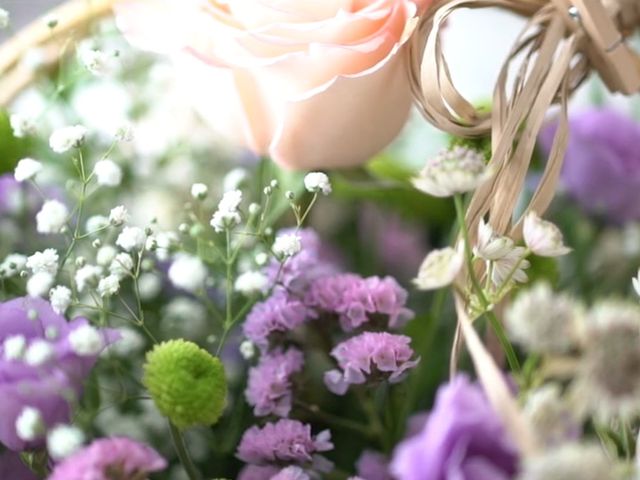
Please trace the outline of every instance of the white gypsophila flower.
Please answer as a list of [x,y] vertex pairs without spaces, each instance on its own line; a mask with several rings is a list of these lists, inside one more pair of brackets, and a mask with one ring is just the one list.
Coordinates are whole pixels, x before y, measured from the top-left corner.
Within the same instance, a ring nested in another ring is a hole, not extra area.
[[472,252],[477,256],[485,260],[496,260],[505,256],[514,248],[514,241],[505,236],[496,235],[492,227],[482,219],[481,219],[478,226],[478,236],[477,243]]
[[98,266],[94,265],[85,265],[76,271],[74,278],[78,292],[82,292],[89,286],[96,286],[102,274],[102,268]]
[[139,332],[127,327],[121,327],[117,329],[120,336],[119,340],[109,345],[105,350],[118,356],[127,357],[140,351],[145,345],[145,339]]
[[117,226],[121,225],[129,221],[130,216],[127,209],[124,206],[120,205],[110,210],[109,219],[110,223]]
[[201,183],[194,183],[191,187],[191,196],[195,199],[203,199],[207,196],[208,192],[208,188],[205,184]]
[[42,234],[55,234],[60,233],[62,229],[65,225],[69,216],[69,212],[66,206],[58,200],[47,200],[36,215],[37,231]]
[[138,283],[138,288],[141,299],[148,301],[153,299],[158,296],[162,289],[162,282],[159,276],[153,273],[145,273],[139,276]]
[[412,179],[413,186],[424,192],[437,197],[445,197],[474,190],[489,178],[492,173],[486,164],[484,156],[481,152],[460,146],[449,149],[442,150],[439,154],[428,161],[420,172],[418,176]]
[[147,242],[147,250],[155,252],[157,258],[161,261],[168,261],[170,258],[172,249],[179,243],[179,239],[175,232],[159,232],[148,237]]
[[126,253],[120,253],[115,256],[109,267],[110,273],[120,279],[125,278],[133,270],[134,266],[134,261],[130,254]]
[[64,314],[71,304],[72,300],[72,292],[67,286],[58,285],[50,290],[49,294],[50,302],[52,308],[57,314],[62,315]]
[[587,408],[600,419],[604,421],[621,416],[629,417],[640,412],[640,334],[640,307],[637,303],[613,301],[598,302],[588,313],[585,324],[583,355],[577,379],[578,385],[583,393],[581,397],[586,403]]
[[38,161],[31,158],[24,158],[19,161],[14,170],[14,177],[17,182],[23,182],[27,180],[33,179],[38,173],[42,171],[42,164]]
[[260,252],[255,255],[254,260],[257,266],[263,266],[267,263],[269,259],[269,255],[264,252]]
[[113,161],[109,159],[103,159],[95,163],[93,171],[96,177],[98,184],[102,186],[113,187],[119,186],[122,180],[123,174],[121,167]]
[[117,128],[114,136],[117,141],[126,142],[132,142],[134,139],[134,127],[130,124],[126,123]]
[[241,223],[241,219],[240,214],[236,211],[227,211],[217,210],[213,215],[210,224],[218,234],[226,230],[234,227]]
[[10,16],[9,12],[5,9],[4,8],[0,8],[0,30],[8,27],[10,22]]
[[461,271],[464,260],[464,247],[461,242],[457,249],[450,247],[432,250],[424,259],[419,269],[417,277],[412,281],[417,288],[423,290],[428,290],[439,289],[452,283]]
[[237,167],[228,172],[225,176],[223,180],[223,190],[226,192],[238,189],[245,181],[248,177],[248,173],[246,169],[239,167]]
[[525,217],[523,225],[523,235],[525,243],[530,250],[537,255],[545,257],[555,257],[565,255],[572,250],[564,245],[562,233],[556,225],[548,221],[542,219],[533,211],[528,213]]
[[178,254],[175,258],[170,267],[168,272],[168,276],[173,285],[179,288],[193,293],[203,288],[208,274],[205,264],[197,257],[186,254]]
[[97,291],[100,297],[109,297],[117,294],[120,288],[120,277],[112,274],[100,280],[98,284]]
[[26,352],[27,344],[26,338],[22,335],[13,335],[8,337],[4,340],[3,345],[4,358],[9,361],[19,360],[23,358]]
[[591,444],[567,443],[558,447],[544,450],[536,455],[531,455],[524,458],[520,473],[515,479],[519,480],[615,480],[621,478],[615,474],[615,465],[611,463],[600,445]]
[[26,263],[26,267],[34,273],[45,272],[53,276],[57,274],[59,257],[57,251],[51,247],[42,251],[39,251],[28,257]]
[[[159,328],[164,338],[183,338],[197,341],[207,337],[211,334],[210,323],[206,309],[199,301],[184,297],[180,297],[171,301],[162,311]],[[186,317],[189,321],[185,322]]]
[[110,55],[99,49],[87,48],[80,48],[78,53],[80,61],[85,68],[92,74],[96,76],[103,76],[108,74],[113,68],[113,55]]
[[272,249],[274,254],[280,259],[291,258],[301,251],[302,247],[300,234],[292,233],[290,234],[281,234],[276,237]]
[[23,138],[34,133],[35,133],[36,129],[34,120],[32,117],[19,113],[15,113],[10,116],[10,124],[12,129],[13,135],[17,138]]
[[72,351],[78,355],[83,356],[97,356],[104,347],[104,341],[101,332],[97,329],[90,325],[86,324],[75,329],[69,334],[68,339]]
[[118,251],[114,246],[110,245],[104,245],[97,251],[96,256],[96,263],[101,266],[106,267],[110,265],[115,258],[118,253]]
[[42,271],[33,274],[28,280],[26,286],[27,294],[32,297],[43,297],[47,295],[52,286],[54,282],[54,276],[47,272]]
[[224,193],[223,196],[218,205],[218,210],[229,212],[233,211],[237,211],[242,201],[243,195],[240,190],[232,190]]
[[329,178],[325,173],[319,172],[309,172],[304,178],[304,183],[306,190],[312,193],[322,193],[325,195],[329,195],[332,191],[331,184]]
[[70,425],[59,424],[53,427],[47,434],[47,449],[51,458],[57,461],[61,460],[71,455],[80,449],[84,442],[84,435],[81,430]]
[[36,367],[41,366],[53,359],[55,355],[55,350],[52,344],[42,339],[34,339],[28,346],[24,355],[24,360],[28,365]]
[[562,396],[560,384],[551,383],[542,386],[528,394],[523,410],[524,415],[540,442],[546,445],[557,445],[579,437],[582,422],[577,416],[574,408]]
[[632,285],[634,289],[638,296],[640,296],[640,270],[639,268],[637,276],[632,279]]
[[140,251],[145,245],[146,239],[146,235],[144,230],[138,227],[124,227],[117,239],[115,243],[124,250],[129,252],[134,251]]
[[565,353],[574,347],[579,340],[580,323],[582,319],[582,308],[570,297],[563,294],[555,294],[548,283],[538,283],[531,288],[519,294],[506,310],[505,315],[505,326],[512,340],[530,351],[538,353]]
[[107,217],[100,215],[95,215],[88,218],[85,224],[85,229],[88,234],[93,234],[106,228],[110,225],[110,221]]
[[495,286],[502,287],[507,283],[510,284],[514,282],[520,283],[524,283],[528,281],[528,277],[525,270],[530,267],[530,262],[525,257],[528,251],[523,247],[515,247],[505,255],[492,262],[491,267],[491,279]]
[[9,254],[0,264],[0,278],[8,278],[18,274],[25,269],[27,261],[27,257],[21,254],[17,254]]
[[250,360],[255,357],[256,353],[256,347],[254,343],[249,340],[244,340],[240,345],[239,350],[242,356],[246,360]]
[[268,278],[262,273],[258,271],[249,271],[243,273],[238,276],[235,282],[234,287],[235,290],[245,295],[250,295],[263,292],[267,289],[269,282]]
[[46,428],[42,414],[39,409],[29,406],[24,406],[15,422],[16,435],[22,440],[26,442],[31,442],[41,437],[45,434]]
[[64,153],[73,148],[79,148],[83,143],[87,134],[87,129],[81,125],[76,125],[72,126],[68,126],[55,130],[51,135],[49,139],[50,148],[57,153]]

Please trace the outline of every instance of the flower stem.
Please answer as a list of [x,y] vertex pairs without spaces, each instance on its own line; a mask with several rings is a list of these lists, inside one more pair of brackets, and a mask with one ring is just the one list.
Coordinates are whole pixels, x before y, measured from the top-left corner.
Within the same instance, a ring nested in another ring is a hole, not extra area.
[[463,238],[466,262],[469,278],[481,304],[485,315],[488,319],[505,353],[511,370],[519,374],[520,370],[520,365],[516,354],[512,346],[507,337],[503,327],[500,321],[490,309],[490,305],[476,277],[473,262],[473,257],[470,243],[468,230],[465,219],[463,200],[460,195],[454,195],[454,201],[458,223]]
[[177,455],[187,474],[190,480],[201,480],[201,475],[193,463],[188,452],[182,433],[173,423],[169,422],[169,426],[171,435]]

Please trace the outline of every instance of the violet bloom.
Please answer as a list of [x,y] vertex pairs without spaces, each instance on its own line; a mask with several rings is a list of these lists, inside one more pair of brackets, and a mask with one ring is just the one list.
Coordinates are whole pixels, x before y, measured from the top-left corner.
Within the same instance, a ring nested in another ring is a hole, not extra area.
[[20,183],[15,180],[12,174],[0,175],[0,215],[12,213],[20,208],[22,201],[21,197],[22,195]]
[[72,455],[56,466],[48,480],[83,480],[140,479],[147,478],[149,473],[164,470],[167,466],[166,460],[158,454],[155,450],[148,446],[124,437],[115,437],[96,440],[86,447]]
[[518,455],[514,445],[508,438],[501,422],[489,404],[481,388],[477,384],[472,384],[465,375],[458,375],[448,384],[439,388],[435,405],[423,429],[420,433],[401,443],[396,447],[391,465],[391,473],[402,480],[511,480],[517,471]]
[[[640,219],[640,203],[637,196],[640,191],[640,124],[626,115],[611,109],[587,110],[570,118],[570,136],[561,177],[564,185],[568,191],[584,209],[592,213],[598,213],[619,223]],[[549,152],[557,124],[545,128],[540,136],[540,141],[545,151]]]
[[414,316],[413,312],[405,307],[408,294],[392,277],[380,278],[376,276],[365,278],[355,274],[348,273],[321,278],[313,282],[305,298],[305,304],[324,312],[337,314],[342,328],[346,331],[351,331],[369,322],[373,322],[382,327],[398,328],[402,326]]
[[237,480],[271,480],[273,476],[279,473],[280,469],[277,467],[269,465],[267,466],[250,465],[246,465],[240,472],[237,477]]
[[299,300],[288,295],[286,291],[278,289],[267,299],[254,305],[243,325],[244,335],[264,351],[268,349],[270,340],[278,334],[284,334],[299,327],[308,319],[315,317],[315,313]]
[[283,469],[271,478],[270,480],[310,480],[310,476],[302,469],[296,466],[290,466]]
[[315,436],[311,435],[311,425],[306,425],[296,420],[281,419],[274,423],[267,423],[262,428],[254,426],[245,431],[238,448],[237,457],[244,462],[256,465],[281,465],[285,464],[304,465],[312,463],[316,465],[326,463],[326,459],[317,455],[318,452],[324,452],[333,449],[330,432],[326,429]]
[[290,234],[295,232],[301,239],[302,248],[300,252],[286,261],[283,266],[275,259],[265,268],[265,272],[272,285],[276,280],[290,292],[299,295],[304,293],[312,281],[318,278],[337,273],[340,263],[338,254],[325,244],[314,230],[308,228],[296,231],[295,229],[284,229],[278,232],[278,235]]
[[389,472],[389,459],[384,454],[370,450],[365,450],[361,455],[356,463],[356,467],[358,476],[367,480],[393,480],[393,478]]
[[119,338],[117,332],[110,330],[99,331],[89,326],[86,319],[78,318],[69,322],[62,316],[55,313],[48,302],[40,298],[23,297],[0,304],[0,442],[10,449],[17,451],[42,445],[43,438],[25,439],[20,437],[16,430],[16,421],[25,407],[38,409],[45,427],[51,427],[55,424],[68,422],[70,418],[70,405],[81,393],[83,384],[103,348]]
[[332,350],[331,355],[336,359],[341,370],[335,369],[325,373],[324,380],[328,389],[339,396],[345,394],[351,384],[362,384],[368,382],[387,381],[394,383],[401,381],[405,373],[418,364],[419,359],[412,359],[414,353],[410,345],[411,340],[409,336],[391,334],[386,332],[365,332],[339,344]]
[[290,348],[285,352],[278,350],[264,354],[257,365],[249,370],[248,385],[245,394],[248,403],[254,407],[255,416],[276,415],[282,417],[288,416],[292,404],[291,377],[302,370],[304,363],[303,353],[294,348]]
[[0,479],[13,480],[38,480],[38,476],[31,471],[22,461],[18,453],[11,451],[7,451],[0,453]]

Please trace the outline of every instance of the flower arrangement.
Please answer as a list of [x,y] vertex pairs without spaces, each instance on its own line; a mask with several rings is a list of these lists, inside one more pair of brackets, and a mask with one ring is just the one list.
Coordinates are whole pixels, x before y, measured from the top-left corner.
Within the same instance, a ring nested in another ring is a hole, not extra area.
[[[491,108],[475,108],[455,90],[438,36],[444,21],[457,7],[493,5],[491,0],[433,3],[424,0],[240,1],[99,0],[90,4],[72,1],[9,40],[0,53],[0,318],[0,476],[13,480],[269,479],[454,480],[632,479],[640,475],[637,448],[640,423],[640,220],[638,210],[640,119],[609,106],[568,114],[568,96],[590,69],[599,73],[610,90],[632,93],[640,89],[640,63],[626,41],[640,21],[634,1],[618,0],[603,8],[599,1],[575,0],[565,11],[552,2],[521,0],[495,3],[527,16],[534,35],[520,39],[500,75]],[[423,159],[411,131],[400,133],[411,114],[412,99],[426,118],[450,134],[439,154]],[[526,57],[513,92],[506,81],[519,51]],[[392,140],[401,135],[420,164],[404,160]],[[0,29],[11,27],[11,12],[0,8]],[[618,43],[602,44],[611,27],[621,34]],[[555,98],[561,111],[544,117]]]

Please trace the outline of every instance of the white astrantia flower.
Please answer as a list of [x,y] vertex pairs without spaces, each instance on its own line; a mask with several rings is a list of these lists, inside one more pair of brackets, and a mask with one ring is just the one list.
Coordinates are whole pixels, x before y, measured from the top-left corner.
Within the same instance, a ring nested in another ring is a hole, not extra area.
[[59,315],[63,315],[69,307],[72,301],[72,293],[70,289],[66,286],[58,285],[50,290],[49,295],[51,305],[53,310]]
[[17,254],[9,254],[0,264],[0,278],[8,278],[18,274],[25,269],[27,261],[27,257],[21,254]]
[[49,144],[52,150],[57,153],[64,153],[73,148],[79,148],[84,142],[88,130],[83,125],[75,125],[73,126],[68,126],[55,130],[51,135],[49,139]]
[[450,247],[432,250],[424,259],[419,269],[417,277],[412,281],[417,288],[423,290],[430,290],[442,288],[452,283],[461,271],[464,261],[464,248],[461,243],[457,249]]
[[507,282],[510,284],[514,282],[521,283],[525,283],[529,280],[525,270],[530,267],[530,262],[526,260],[527,248],[517,246],[502,257],[492,262],[491,267],[491,278],[493,283],[498,287],[502,287]]
[[120,277],[116,275],[111,274],[104,278],[99,281],[97,289],[98,294],[102,297],[109,297],[117,294],[120,288]]
[[637,276],[632,279],[632,284],[634,289],[638,296],[640,296],[640,270],[639,268]]
[[4,29],[8,27],[10,22],[10,16],[9,12],[5,9],[4,8],[0,8],[0,30]]
[[134,268],[134,261],[130,254],[126,253],[118,253],[115,257],[110,264],[109,269],[110,274],[115,276],[120,279],[125,278]]
[[514,248],[514,241],[505,236],[496,235],[491,226],[482,219],[481,219],[478,226],[478,236],[477,243],[472,252],[477,256],[485,260],[496,260],[505,256]]
[[110,245],[104,245],[97,251],[96,256],[96,263],[101,266],[108,267],[115,258],[118,253],[118,251],[114,246]]
[[129,252],[136,251],[140,251],[145,245],[146,239],[146,235],[144,230],[138,227],[124,227],[117,239],[115,243],[124,250]]
[[36,129],[34,120],[32,117],[18,113],[15,113],[10,116],[10,124],[12,129],[13,135],[17,138],[23,138],[34,133],[35,133]]
[[23,182],[35,178],[36,175],[42,171],[42,164],[38,161],[31,158],[24,158],[19,161],[14,170],[14,177],[17,182]]
[[541,219],[536,213],[532,211],[525,216],[523,227],[523,235],[525,243],[530,250],[537,255],[545,257],[555,257],[565,255],[572,250],[563,244],[563,237],[559,228],[551,222]]
[[332,190],[331,184],[329,178],[325,173],[319,172],[309,172],[304,178],[304,183],[306,190],[312,193],[322,193],[326,195],[330,194]]
[[55,426],[48,432],[47,439],[47,449],[51,458],[57,461],[61,460],[71,455],[80,449],[84,442],[85,437],[81,430],[70,425],[59,424]]
[[68,337],[69,344],[74,353],[81,356],[93,356],[98,355],[104,346],[104,341],[101,332],[97,329],[90,325],[86,324],[77,328],[70,333]]
[[27,258],[26,267],[34,273],[45,272],[51,275],[57,275],[59,256],[57,251],[51,247],[42,251],[37,252]]
[[437,197],[445,197],[474,190],[489,178],[492,174],[491,170],[487,167],[484,156],[481,152],[460,146],[449,149],[442,150],[439,154],[428,161],[417,177],[413,178],[412,183],[418,189],[424,192]]
[[90,48],[80,48],[78,53],[80,61],[85,68],[92,74],[96,76],[103,76],[108,74],[113,68],[113,55],[108,54],[101,50]]
[[203,200],[207,195],[208,193],[208,188],[205,184],[201,183],[194,183],[191,187],[191,196],[195,199]]
[[35,339],[30,343],[25,352],[24,357],[24,361],[31,366],[41,366],[50,361],[55,355],[55,350],[52,344],[42,339]]
[[188,292],[194,293],[203,288],[208,274],[205,264],[197,257],[186,254],[178,254],[175,258],[170,267],[168,272],[168,276],[173,285]]
[[118,226],[128,222],[130,216],[127,209],[121,205],[111,209],[109,216],[109,220],[111,224]]
[[19,360],[23,358],[27,348],[27,343],[26,338],[22,335],[13,335],[6,338],[3,343],[4,358],[10,361]]
[[548,383],[528,393],[522,412],[541,443],[547,445],[558,445],[575,437],[583,423],[575,409],[569,402],[563,398],[561,385],[555,383]]
[[26,286],[27,294],[32,297],[43,297],[47,295],[53,284],[55,279],[53,275],[47,272],[41,271],[33,274],[28,280]]
[[258,271],[250,271],[242,273],[238,276],[235,282],[234,287],[235,290],[245,295],[251,295],[257,293],[263,292],[267,289],[269,282],[268,278],[262,273]]
[[117,141],[126,142],[133,142],[135,134],[134,133],[134,127],[130,124],[126,123],[117,128],[114,136]]
[[29,406],[24,406],[15,422],[16,435],[22,440],[26,442],[31,442],[43,436],[46,431],[46,426],[41,412],[36,408]]
[[110,219],[104,216],[100,215],[95,215],[88,218],[85,224],[85,229],[87,233],[91,234],[99,231],[104,229],[110,225]]
[[290,234],[281,234],[276,237],[272,249],[274,254],[281,260],[292,257],[301,251],[302,247],[300,234],[292,233]]
[[246,169],[239,167],[237,167],[228,172],[225,176],[223,180],[223,190],[226,192],[238,189],[248,177],[248,173]]
[[239,350],[242,356],[246,360],[250,360],[255,357],[257,351],[254,343],[249,340],[244,340],[240,345]]
[[47,200],[36,215],[37,231],[42,234],[53,234],[60,233],[62,229],[65,225],[69,216],[69,212],[66,206],[58,200]]
[[76,271],[74,278],[78,292],[82,292],[89,286],[96,286],[102,274],[102,268],[98,266],[89,264],[82,267]]
[[121,167],[113,161],[109,159],[103,159],[96,162],[93,171],[99,185],[110,187],[115,187],[119,186],[122,180],[123,174]]

